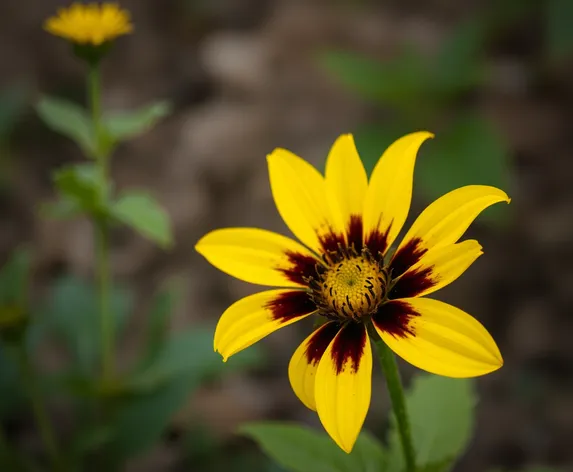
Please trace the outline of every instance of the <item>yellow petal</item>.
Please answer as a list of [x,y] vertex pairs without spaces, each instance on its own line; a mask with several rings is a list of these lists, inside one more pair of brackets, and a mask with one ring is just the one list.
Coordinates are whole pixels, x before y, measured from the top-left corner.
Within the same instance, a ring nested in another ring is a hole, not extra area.
[[386,250],[391,245],[399,233],[407,217],[411,202],[414,168],[417,152],[424,141],[434,136],[428,132],[417,132],[405,136],[394,142],[384,153],[373,170],[365,199],[364,210],[364,226],[366,242],[374,234],[384,238],[384,245]]
[[340,327],[338,322],[331,321],[324,324],[316,330],[302,342],[293,355],[289,364],[289,379],[294,392],[304,405],[313,410],[316,410],[315,395],[315,377],[319,362],[328,346],[338,332]]
[[305,285],[303,278],[316,275],[315,267],[319,262],[315,257],[312,252],[300,244],[284,236],[269,231],[252,228],[231,228],[215,230],[209,233],[198,242],[195,248],[202,255],[213,265],[224,272],[232,276],[251,283],[272,286],[299,287]]
[[364,324],[349,322],[342,328],[328,347],[321,359],[316,373],[315,396],[317,412],[325,430],[344,452],[350,453],[360,432],[368,411],[371,395],[372,353],[369,339]]
[[442,247],[456,242],[465,232],[469,226],[482,211],[493,204],[504,201],[509,203],[510,199],[505,192],[494,187],[479,185],[471,185],[456,189],[441,197],[426,208],[415,221],[400,244],[393,258],[394,274],[399,275],[409,266],[415,263],[425,251],[435,247]]
[[354,244],[358,251],[362,245],[362,219],[364,200],[368,185],[367,175],[356,148],[353,135],[347,134],[339,137],[334,144],[329,154],[326,162],[325,179],[327,191],[331,202],[333,215],[338,222],[337,227],[343,227],[349,244]]
[[[384,305],[378,314],[373,317],[374,327],[387,345],[398,355],[408,362],[419,368],[438,375],[462,378],[479,376],[495,371],[503,365],[502,357],[494,340],[482,324],[468,314],[455,307],[436,300],[425,298],[411,298],[396,300]],[[407,325],[404,330],[392,329],[388,323],[388,319],[400,320]]]
[[214,347],[223,357],[225,361],[232,355],[250,346],[264,337],[282,327],[293,323],[315,312],[317,308],[304,290],[270,290],[246,297],[231,305],[222,315],[217,326],[214,339]]
[[403,298],[426,295],[440,289],[454,281],[464,273],[479,256],[483,254],[481,245],[476,240],[467,240],[459,243],[433,249],[429,251],[413,266],[402,275],[391,290],[389,295],[391,299]]
[[283,149],[276,149],[268,158],[268,164],[271,188],[277,208],[281,216],[294,235],[310,248],[320,253],[328,241],[333,238],[343,241],[343,228],[339,227],[337,220],[333,218],[328,200],[324,178],[313,166],[299,157]]

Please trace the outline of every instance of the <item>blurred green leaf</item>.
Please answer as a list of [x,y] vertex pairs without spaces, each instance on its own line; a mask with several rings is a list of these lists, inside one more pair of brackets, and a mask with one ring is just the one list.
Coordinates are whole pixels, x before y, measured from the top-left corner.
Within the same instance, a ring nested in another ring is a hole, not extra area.
[[[86,374],[91,373],[99,361],[100,356],[101,338],[98,296],[92,285],[78,278],[68,276],[58,279],[52,289],[42,315],[42,321],[47,331],[58,339],[70,354],[77,371]],[[116,332],[118,337],[122,332],[131,310],[132,302],[131,293],[116,287],[111,292],[110,309],[116,324]]]
[[393,122],[388,124],[372,125],[364,127],[358,130],[354,135],[356,146],[360,156],[368,175],[370,175],[376,164],[379,160],[383,152],[398,138],[408,133],[413,131],[408,124],[397,122]]
[[15,407],[20,404],[25,397],[21,388],[19,367],[14,360],[13,356],[9,356],[5,345],[0,344],[0,392],[3,392],[0,396],[0,418],[4,418],[14,414]]
[[[448,470],[447,462],[455,460],[462,455],[469,442],[473,430],[474,410],[477,400],[472,381],[465,379],[454,379],[431,375],[420,375],[414,378],[406,399],[417,462],[417,466],[430,466],[430,470]],[[400,472],[404,466],[399,436],[395,426],[395,420],[392,416],[389,440],[388,472]]]
[[[521,472],[563,472],[562,469],[544,466],[531,466],[533,467],[528,467],[524,469],[520,469]],[[508,472],[506,469],[496,468],[492,469],[488,472]]]
[[85,456],[109,444],[113,438],[113,430],[108,426],[93,427],[91,424],[89,427],[81,428],[75,432],[69,444],[65,445],[69,463],[73,464],[75,470],[82,470],[82,463]]
[[197,385],[208,378],[212,378],[226,371],[233,369],[237,370],[258,365],[262,358],[261,350],[254,346],[232,357],[227,363],[223,362],[221,356],[213,351],[213,338],[214,330],[209,328],[195,328],[190,330],[173,334],[171,338],[166,341],[161,349],[148,367],[136,373],[130,381],[131,388],[135,390],[144,391],[150,390],[168,382],[179,376],[185,376],[194,380]]
[[6,263],[0,270],[0,306],[8,306],[18,308],[22,310],[27,310],[27,296],[30,273],[31,255],[27,249],[20,248],[13,251],[10,255]]
[[455,98],[456,94],[473,88],[483,80],[485,73],[482,58],[486,36],[486,25],[483,19],[475,16],[472,20],[461,23],[452,34],[447,37],[433,63],[432,74],[435,90],[441,97],[446,99]]
[[326,434],[293,424],[273,422],[265,422],[263,423],[252,423],[244,425],[240,428],[240,432],[250,437],[260,445],[264,452],[289,471],[298,472],[379,472],[384,470],[385,464],[384,449],[377,441],[366,432],[362,432],[352,452],[348,455],[338,447]]
[[151,361],[156,358],[160,351],[164,346],[169,334],[170,322],[172,314],[181,296],[182,288],[179,279],[171,279],[156,293],[151,303],[151,308],[147,317],[146,334],[146,339],[144,343],[144,352],[141,359],[140,367],[148,366]]
[[[436,138],[423,146],[417,162],[416,178],[420,188],[429,199],[434,199],[456,188],[473,184],[491,185],[509,191],[510,183],[509,154],[501,136],[488,121],[474,115],[459,116],[449,128],[437,133]],[[505,206],[498,205],[485,211],[483,217],[498,221],[500,216],[506,214],[507,210]]]
[[159,121],[170,114],[171,108],[170,103],[162,101],[148,105],[137,110],[126,112],[109,113],[104,118],[104,125],[109,136],[115,141],[119,141],[133,138],[144,133],[152,128]]
[[120,457],[126,457],[140,453],[149,448],[159,437],[165,429],[174,413],[181,408],[193,391],[208,379],[230,371],[257,365],[262,359],[261,351],[251,348],[239,354],[227,363],[223,363],[220,355],[213,352],[213,329],[195,329],[176,334],[166,342],[163,348],[149,367],[128,381],[130,390],[142,392],[129,400],[119,412],[115,424],[116,431],[113,442],[115,453]]
[[25,87],[21,85],[13,85],[0,90],[0,144],[2,144],[8,137],[18,120],[24,112],[28,105],[29,97],[29,90]]
[[213,352],[212,345],[213,331],[206,329],[194,329],[174,334],[172,338],[167,341],[149,366],[131,380],[132,389],[141,390],[150,390],[186,372],[190,373],[192,377],[203,378],[205,374],[218,369],[222,359]]
[[552,59],[559,60],[569,56],[573,51],[573,2],[569,0],[548,0],[544,3],[546,10],[547,46],[549,55]]
[[[424,144],[420,151],[416,165],[414,190],[429,200],[433,200],[454,189],[466,185],[479,184],[496,186],[506,191],[510,191],[510,165],[508,152],[503,140],[489,122],[477,116],[467,115],[458,118],[449,128],[437,133],[436,138]],[[355,137],[357,147],[366,169],[370,173],[384,151],[393,141],[414,130],[405,123],[397,122],[389,125],[383,124],[362,128],[356,132]],[[485,210],[481,218],[497,222],[502,221],[501,216],[507,215],[507,207],[500,205]]]
[[114,420],[114,430],[112,446],[113,455],[121,460],[145,451],[151,447],[160,437],[172,416],[182,407],[197,384],[193,376],[181,375],[152,392],[131,398],[119,411]]
[[82,213],[83,209],[79,202],[66,196],[62,195],[57,201],[51,202],[44,202],[40,204],[39,211],[40,215],[45,218],[60,219],[68,219],[76,217]]
[[212,430],[209,425],[199,422],[190,425],[186,430],[182,442],[182,448],[184,456],[184,461],[190,465],[193,464],[197,470],[204,470],[209,466],[216,471],[221,469],[216,463],[221,457],[220,450],[224,447],[223,442]]
[[391,60],[382,62],[361,56],[355,53],[339,52],[326,52],[319,59],[324,68],[335,76],[343,84],[363,97],[370,100],[374,100],[386,105],[396,106],[402,109],[410,110],[417,106],[421,106],[420,101],[428,89],[427,72],[427,65],[422,57],[412,50],[407,49]]
[[155,199],[151,195],[144,191],[125,191],[113,205],[111,209],[112,215],[119,221],[129,226],[145,237],[153,241],[163,248],[168,248],[172,245],[173,241],[170,219],[168,215]]
[[[450,470],[453,462],[450,458],[449,460],[444,460],[437,462],[427,464],[417,467],[417,472],[446,472]],[[393,472],[391,469],[385,472]],[[395,472],[402,472],[401,470],[399,471],[398,470]]]
[[[62,195],[63,201],[67,200],[74,203],[87,212],[101,212],[105,205],[104,197],[106,189],[102,187],[99,170],[95,164],[87,163],[66,166],[58,170],[54,173],[54,183]],[[59,209],[64,210],[66,206],[71,209],[68,203],[62,203]]]
[[96,141],[93,124],[85,109],[74,103],[61,99],[45,96],[40,99],[36,107],[36,110],[39,116],[49,128],[75,141],[88,156],[94,156],[96,149]]

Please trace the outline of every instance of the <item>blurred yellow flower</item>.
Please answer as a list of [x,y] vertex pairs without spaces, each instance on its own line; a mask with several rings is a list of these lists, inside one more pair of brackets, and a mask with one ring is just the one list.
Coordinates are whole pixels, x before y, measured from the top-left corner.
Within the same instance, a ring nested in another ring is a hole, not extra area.
[[52,34],[69,40],[78,44],[89,44],[98,46],[119,36],[131,33],[133,28],[128,11],[120,8],[116,3],[105,3],[101,4],[93,3],[88,4],[74,3],[68,8],[59,9],[57,15],[47,19],[44,25],[44,29]]
[[327,158],[325,176],[301,158],[284,149],[276,149],[268,158],[271,189],[278,211],[291,231],[303,244],[281,235],[255,228],[229,228],[212,231],[197,243],[196,248],[209,262],[226,273],[248,282],[281,288],[261,292],[242,299],[230,306],[221,317],[215,332],[214,347],[226,359],[275,331],[311,315],[322,315],[324,322],[296,350],[289,365],[289,378],[294,392],[307,407],[316,411],[327,432],[344,451],[351,452],[363,424],[371,401],[372,356],[369,333],[375,331],[394,352],[410,363],[429,372],[450,377],[475,377],[497,370],[504,364],[498,347],[486,329],[473,317],[458,308],[426,296],[452,283],[482,254],[481,244],[474,240],[458,241],[481,211],[495,203],[510,200],[505,192],[491,186],[472,185],[459,188],[441,197],[424,210],[411,226],[394,252],[389,251],[406,222],[412,197],[414,167],[418,148],[433,134],[426,132],[416,132],[400,138],[387,149],[375,167],[369,180],[351,135],[342,135],[334,144]]

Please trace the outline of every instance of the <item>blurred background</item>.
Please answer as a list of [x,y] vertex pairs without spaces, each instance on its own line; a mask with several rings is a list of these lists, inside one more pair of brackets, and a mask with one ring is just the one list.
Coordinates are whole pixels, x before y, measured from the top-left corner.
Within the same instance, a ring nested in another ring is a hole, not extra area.
[[[482,243],[485,253],[463,277],[438,295],[475,316],[492,332],[505,358],[502,370],[478,380],[477,428],[469,450],[454,470],[473,472],[545,464],[573,471],[573,185],[573,0],[450,1],[446,0],[321,0],[125,0],[120,4],[131,11],[136,33],[120,39],[104,64],[104,104],[109,109],[132,108],[160,98],[172,102],[173,113],[150,132],[120,147],[114,157],[112,173],[118,188],[144,187],[155,195],[173,219],[176,246],[166,253],[127,229],[113,233],[113,270],[116,282],[128,295],[131,313],[121,344],[119,363],[128,363],[144,336],[144,324],[154,292],[167,281],[175,281],[180,293],[169,323],[173,331],[200,326],[209,350],[182,352],[200,364],[204,352],[210,352],[211,328],[228,304],[259,289],[221,274],[194,252],[194,245],[203,234],[218,227],[255,226],[289,234],[275,209],[269,186],[265,156],[276,147],[286,147],[322,169],[329,147],[340,133],[353,132],[368,170],[392,140],[415,129],[433,130],[437,137],[423,146],[418,162],[411,219],[436,196],[468,183],[499,185],[512,196],[512,205],[486,210],[467,234]],[[0,4],[0,256],[3,263],[17,246],[27,245],[33,250],[33,298],[40,313],[62,297],[72,316],[82,317],[84,294],[94,268],[92,230],[87,220],[56,221],[40,217],[37,206],[55,196],[50,175],[59,166],[83,159],[76,145],[45,128],[31,108],[42,92],[84,102],[84,66],[73,58],[66,43],[43,32],[42,21],[67,3],[56,0],[3,0]],[[239,425],[247,421],[283,418],[319,427],[317,416],[298,401],[287,382],[288,359],[311,327],[301,322],[264,339],[245,368],[219,367],[218,375],[168,402],[157,443],[136,448],[127,471],[278,471],[253,443],[235,434]],[[28,407],[12,401],[0,409],[11,439],[33,450],[38,441]],[[390,406],[382,379],[376,375],[367,428],[379,432]],[[65,438],[75,421],[66,401],[56,398],[49,404],[60,434]],[[64,361],[57,345],[45,349],[41,361],[46,370],[57,372]],[[407,383],[415,369],[401,362]],[[147,406],[142,415],[154,415]]]

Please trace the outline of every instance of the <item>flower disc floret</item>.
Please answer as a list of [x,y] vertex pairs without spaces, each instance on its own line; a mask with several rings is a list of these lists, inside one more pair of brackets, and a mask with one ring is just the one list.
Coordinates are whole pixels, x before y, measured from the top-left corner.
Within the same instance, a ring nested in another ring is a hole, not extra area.
[[334,317],[343,320],[353,319],[357,320],[374,313],[383,300],[386,284],[386,275],[380,264],[365,251],[361,256],[344,257],[328,266],[325,272],[320,275],[317,282],[310,285],[314,290],[314,300],[321,308],[321,314],[331,318]]

